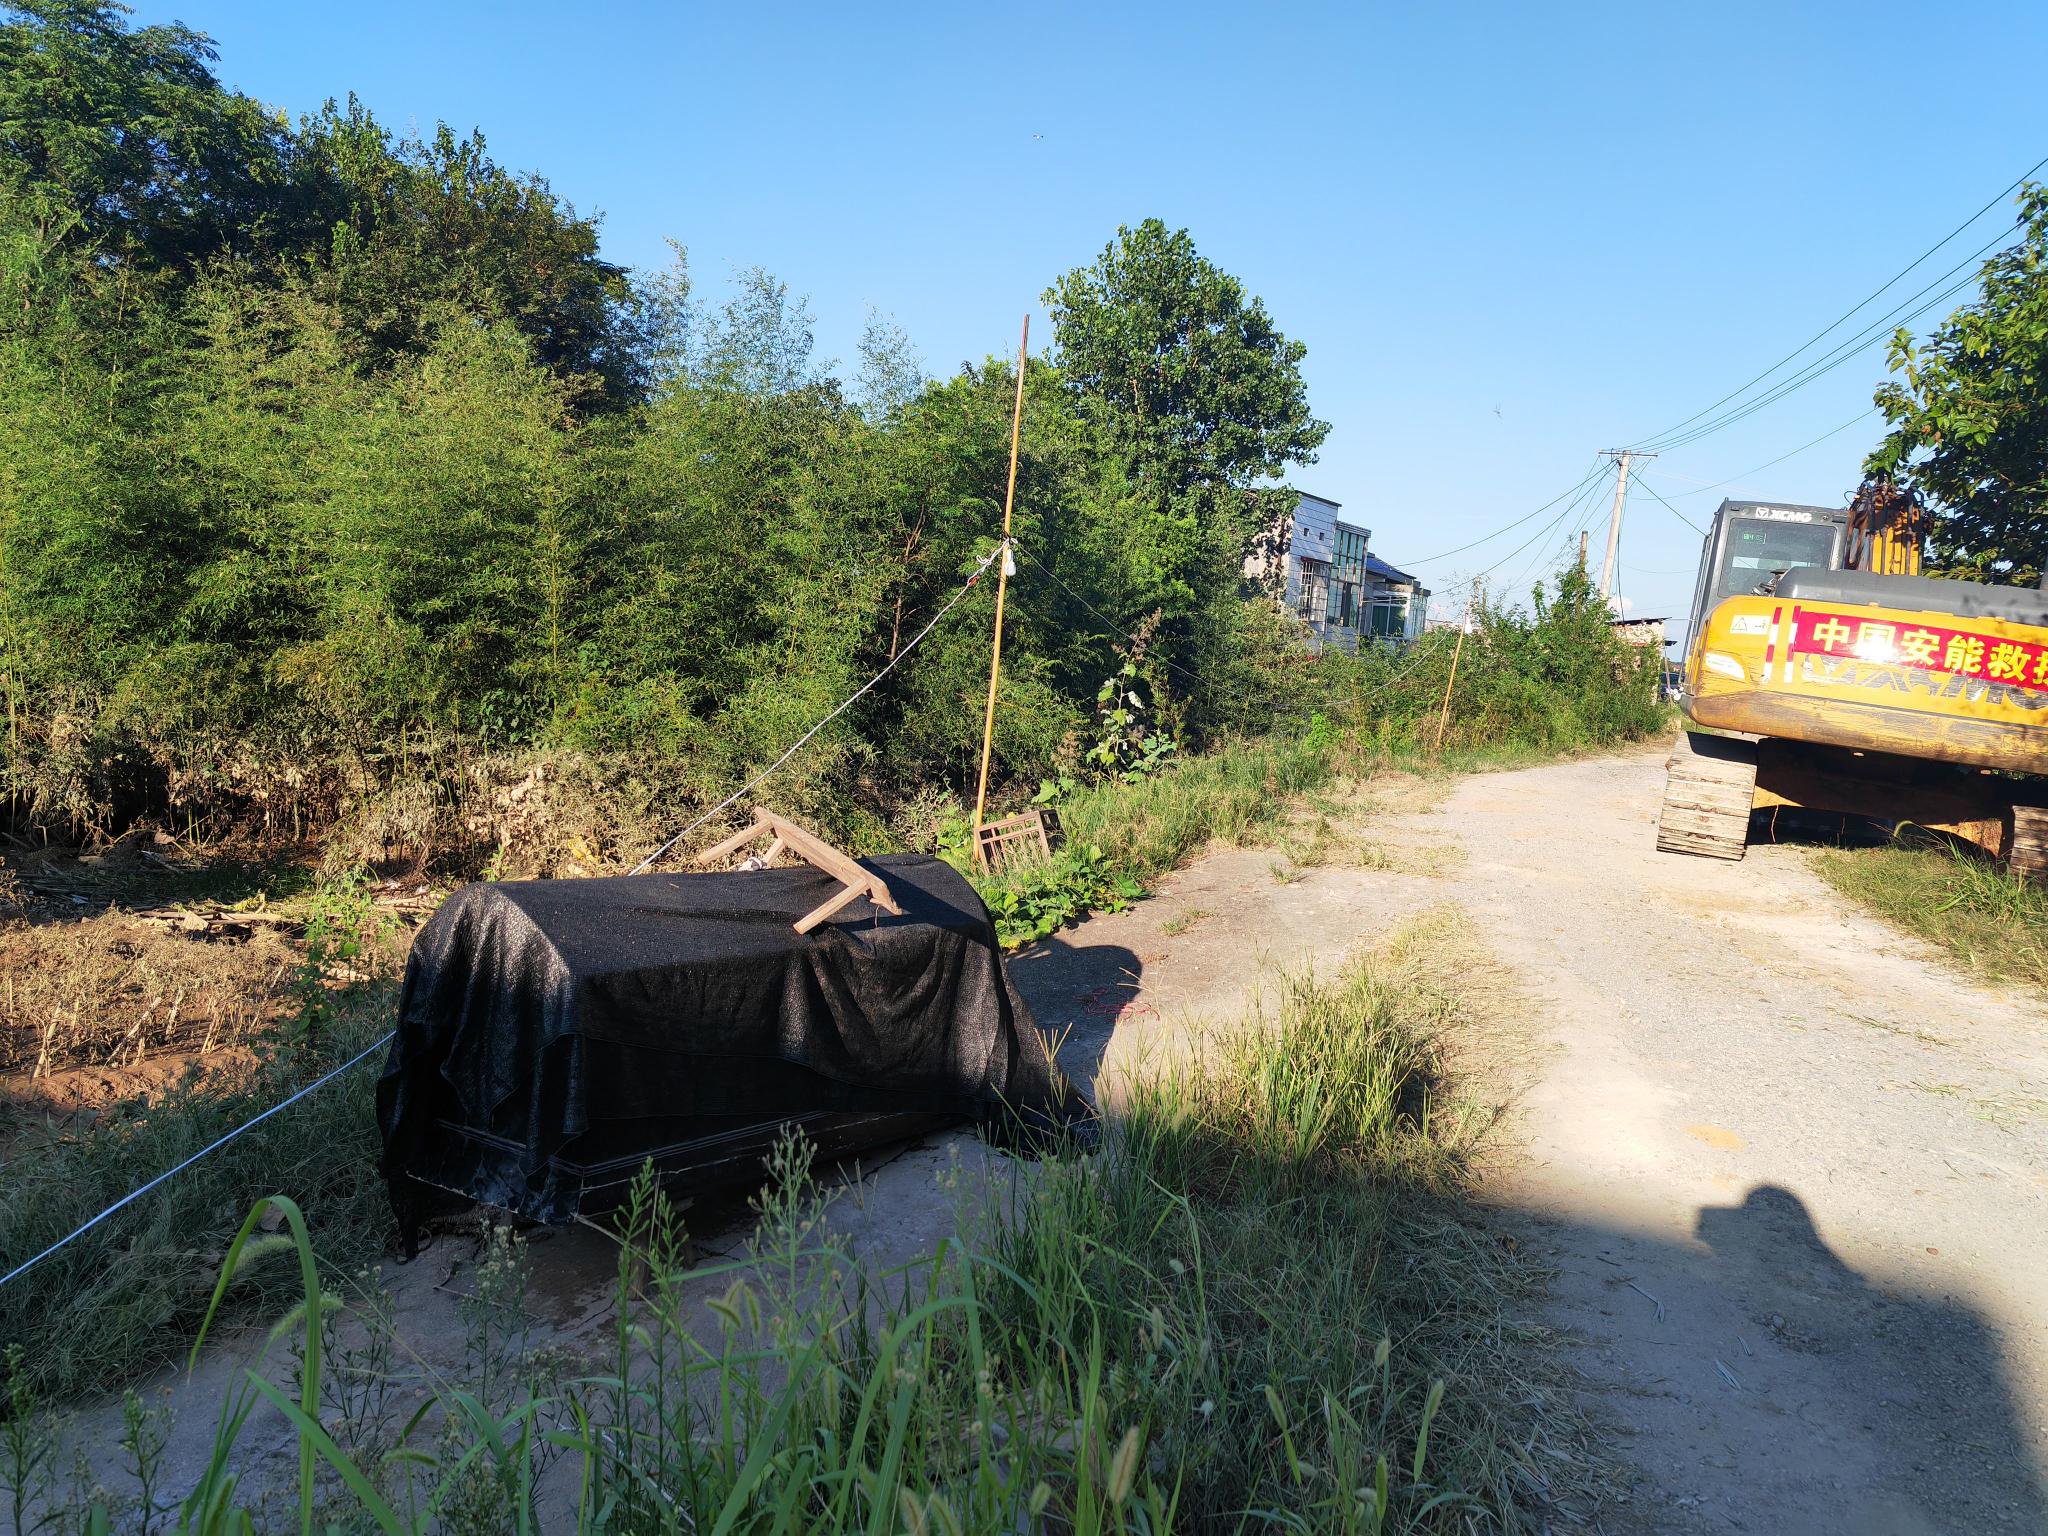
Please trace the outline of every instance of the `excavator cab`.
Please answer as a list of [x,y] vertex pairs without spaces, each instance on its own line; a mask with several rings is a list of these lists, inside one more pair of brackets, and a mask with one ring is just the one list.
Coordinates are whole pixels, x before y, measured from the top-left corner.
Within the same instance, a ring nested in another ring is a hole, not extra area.
[[2048,874],[2048,595],[2040,591],[1921,576],[1921,513],[1908,496],[1873,482],[1845,509],[1726,500],[1718,510],[1701,553],[1680,703],[1693,724],[1672,755],[1657,839],[1660,850],[1740,859],[1755,811],[1791,806],[1921,826],[1971,842],[2020,871]]
[[1843,509],[1750,501],[1724,500],[1714,515],[1704,543],[1687,633],[1699,634],[1713,608],[1727,598],[1758,594],[1794,567],[1841,568],[1849,514]]

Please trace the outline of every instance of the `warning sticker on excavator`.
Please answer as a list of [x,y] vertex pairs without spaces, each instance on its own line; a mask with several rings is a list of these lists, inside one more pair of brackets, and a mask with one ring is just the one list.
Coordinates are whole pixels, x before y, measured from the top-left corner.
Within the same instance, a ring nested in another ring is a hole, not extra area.
[[2031,689],[2048,689],[2048,648],[1968,630],[1871,620],[1852,614],[1793,607],[1789,629],[1788,652],[1838,657],[1951,674]]

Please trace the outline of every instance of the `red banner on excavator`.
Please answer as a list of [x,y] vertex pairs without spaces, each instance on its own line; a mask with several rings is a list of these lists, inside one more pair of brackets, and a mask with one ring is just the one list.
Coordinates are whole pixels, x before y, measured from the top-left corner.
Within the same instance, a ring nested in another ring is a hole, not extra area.
[[1786,647],[1790,652],[1840,657],[1983,679],[2033,689],[2048,690],[2048,647],[1962,629],[1874,620],[1848,613],[1792,607]]

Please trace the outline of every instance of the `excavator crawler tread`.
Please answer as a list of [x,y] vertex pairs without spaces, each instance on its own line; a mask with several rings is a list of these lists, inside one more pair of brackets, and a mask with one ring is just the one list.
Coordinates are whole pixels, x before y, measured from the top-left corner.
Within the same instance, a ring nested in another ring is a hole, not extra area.
[[2008,867],[2012,873],[2036,879],[2048,879],[2048,808],[2028,805],[2015,805],[2013,812],[2013,830],[2008,855]]
[[1757,772],[1755,743],[1749,741],[1688,731],[1680,736],[1667,765],[1667,784],[1658,826],[1657,847],[1661,851],[1737,860],[1744,856]]

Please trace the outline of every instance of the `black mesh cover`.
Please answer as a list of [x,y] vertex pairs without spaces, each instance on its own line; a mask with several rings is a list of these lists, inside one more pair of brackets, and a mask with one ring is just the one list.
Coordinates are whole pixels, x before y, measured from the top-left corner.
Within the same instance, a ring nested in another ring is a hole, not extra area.
[[813,868],[474,884],[455,892],[415,938],[407,966],[398,1029],[377,1093],[385,1175],[410,1249],[424,1183],[449,1188],[540,1220],[562,1220],[620,1190],[649,1157],[668,1176],[711,1178],[750,1170],[782,1124],[799,1122],[829,1151],[963,1117],[1039,1128],[1065,1122],[1083,1106],[1060,1076],[1004,967],[987,911],[965,878],[941,860],[900,854],[863,862],[887,881],[904,914],[879,914],[862,898],[806,936],[790,925],[841,887]]

